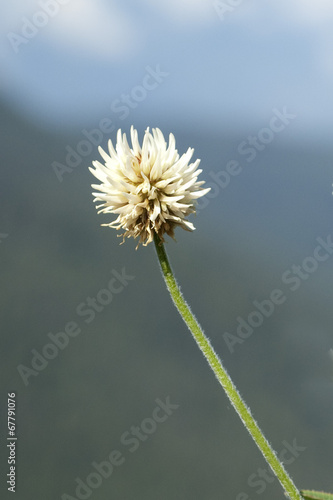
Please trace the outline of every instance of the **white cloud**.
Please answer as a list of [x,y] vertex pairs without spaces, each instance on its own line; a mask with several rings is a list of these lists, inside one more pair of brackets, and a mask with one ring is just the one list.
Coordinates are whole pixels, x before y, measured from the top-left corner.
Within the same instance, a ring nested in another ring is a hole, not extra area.
[[314,40],[313,48],[317,67],[313,68],[320,73],[322,73],[331,78],[333,77],[333,37],[332,32],[333,10],[333,4],[332,0],[280,0],[279,4],[279,9],[282,16],[289,17],[297,30],[304,32],[311,32]]
[[63,12],[55,19],[47,33],[47,37],[56,39],[58,47],[63,45],[66,50],[81,51],[82,55],[104,58],[107,56],[113,59],[122,57],[126,55],[134,49],[137,50],[140,48],[140,38],[133,22],[130,17],[121,12],[114,1],[109,1],[107,5],[103,2],[99,0],[69,0],[69,3],[63,7]]
[[332,0],[293,0],[293,2],[289,0],[280,1],[280,7],[284,13],[290,12],[295,15],[295,20],[298,20],[305,25],[311,25],[315,26],[319,24],[321,25],[332,21],[333,15],[333,4]]
[[[333,0],[268,0],[264,3],[260,0],[243,0],[234,10],[225,16],[225,20],[237,29],[241,29],[252,37],[267,39],[280,33],[282,37],[288,33],[293,36],[304,36],[312,41],[312,50],[310,56],[314,65],[313,70],[331,78],[333,74],[333,37],[332,33],[333,13]],[[226,3],[231,0],[222,0]]]
[[[237,3],[232,0],[221,0],[221,4],[228,6],[225,12],[225,19],[231,22],[233,17],[236,22],[236,16],[253,21],[251,20],[261,19],[262,15],[269,14],[274,21],[274,14],[279,14],[285,20],[293,21],[296,24],[313,25],[324,24],[333,19],[333,0],[267,0],[263,3],[262,0],[237,0]],[[165,15],[176,24],[188,25],[193,24],[209,24],[218,18],[214,4],[214,0],[144,0],[145,4],[156,11]]]
[[201,0],[143,0],[150,7],[161,14],[165,15],[177,25],[183,25],[183,26],[196,24],[209,24],[216,19],[216,12],[213,5],[213,1]]
[[[20,104],[46,115],[55,116],[57,111],[64,115],[68,107],[72,116],[76,109],[86,111],[101,103],[100,97],[116,90],[117,82],[120,89],[131,77],[132,68],[145,67],[149,54],[160,57],[161,62],[174,55],[175,69],[180,56],[176,44],[182,35],[186,44],[193,37],[200,36],[202,45],[206,50],[208,64],[217,46],[234,53],[242,61],[242,44],[249,46],[273,47],[275,55],[288,65],[293,60],[297,66],[296,51],[278,51],[280,41],[285,40],[299,52],[304,70],[308,71],[309,79],[304,86],[304,71],[297,77],[297,71],[293,72],[294,80],[282,85],[283,89],[288,88],[288,95],[304,110],[304,103],[309,102],[308,116],[316,116],[321,122],[323,111],[317,104],[317,99],[322,102],[327,101],[333,76],[333,38],[331,26],[333,17],[333,0],[259,0],[243,0],[221,21],[214,7],[214,0],[147,0],[123,2],[116,0],[0,0],[2,11],[0,22],[0,55],[3,61],[3,75],[0,93],[5,93]],[[31,20],[43,2],[63,2],[58,11],[28,44],[21,46],[18,55],[13,51],[6,36],[9,31],[20,33],[24,16]],[[266,68],[258,63],[252,80],[266,78]],[[210,27],[217,33],[216,42],[206,33]],[[170,53],[165,52],[165,37],[170,41]],[[255,105],[259,108],[263,102],[261,98]],[[190,85],[184,74],[184,86]],[[309,100],[309,88],[315,97]],[[121,73],[111,69],[123,67]],[[111,70],[105,79],[106,68]],[[221,0],[233,5],[231,0]],[[232,39],[233,47],[228,46]]]
[[224,18],[230,22],[237,22],[241,20],[253,22],[265,20],[265,23],[269,25],[280,21],[303,28],[311,26],[316,27],[320,25],[325,25],[332,22],[333,16],[333,4],[332,0],[267,0],[263,3],[262,0],[238,0],[238,2],[234,7],[232,0],[222,0],[220,4],[229,5],[231,10],[225,8],[225,13]]
[[[0,22],[0,36],[6,39],[9,32],[22,36],[22,30],[27,24],[27,20],[33,24],[38,24],[38,19],[46,19],[45,24],[39,27],[35,36],[31,37],[26,45],[34,43],[34,38],[39,37],[45,42],[62,50],[78,52],[84,56],[98,58],[110,57],[111,60],[122,57],[132,51],[140,49],[140,40],[132,17],[121,11],[116,0],[110,0],[107,4],[101,0],[35,0],[31,1],[21,0],[12,0],[2,5],[2,14]],[[7,39],[7,52],[13,52]],[[18,48],[22,50],[27,47],[23,44]]]

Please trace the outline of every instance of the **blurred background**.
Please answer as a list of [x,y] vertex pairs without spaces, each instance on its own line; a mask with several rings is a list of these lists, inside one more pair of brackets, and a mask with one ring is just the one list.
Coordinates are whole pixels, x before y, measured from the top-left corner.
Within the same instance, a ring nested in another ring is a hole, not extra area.
[[[332,247],[333,3],[327,0],[252,1],[148,0],[122,2],[118,0],[16,0],[1,2],[0,47],[2,66],[0,89],[2,170],[0,187],[1,331],[1,496],[7,499],[6,393],[17,392],[17,499],[32,499],[211,500],[283,499],[284,495],[276,480],[263,470],[267,467],[202,357],[165,291],[152,245],[135,251],[136,242],[129,240],[120,247],[116,232],[99,226],[110,218],[97,216],[89,186],[94,180],[87,168],[119,128],[128,133],[132,124],[138,129],[141,140],[146,127],[159,127],[166,136],[173,132],[180,155],[192,146],[204,172],[200,176],[213,189],[199,204],[194,234],[178,230],[176,243],[168,241],[167,250],[183,292],[273,447],[284,455],[285,464],[298,487],[333,491],[332,474],[333,349],[332,328],[333,251]],[[154,409],[170,401],[162,422],[153,421]],[[118,294],[103,291],[118,272]],[[281,303],[270,307],[267,302],[280,289]],[[267,314],[259,313],[266,303]]]

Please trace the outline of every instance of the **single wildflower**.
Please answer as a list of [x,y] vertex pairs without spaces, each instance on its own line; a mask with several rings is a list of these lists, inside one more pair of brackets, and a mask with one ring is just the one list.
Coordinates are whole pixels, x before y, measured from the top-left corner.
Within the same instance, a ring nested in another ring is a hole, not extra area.
[[123,242],[126,237],[139,238],[139,243],[146,245],[153,241],[164,280],[173,302],[190,331],[194,339],[239,416],[281,484],[287,497],[293,500],[299,500],[303,498],[274,451],[263,434],[211,344],[185,300],[171,268],[163,242],[164,232],[174,238],[174,228],[179,226],[187,230],[195,230],[194,226],[187,220],[187,216],[195,212],[195,200],[208,193],[209,189],[202,189],[203,181],[196,181],[201,172],[198,168],[200,160],[190,163],[194,150],[190,148],[181,158],[176,150],[174,136],[170,134],[168,147],[161,131],[156,128],[150,133],[147,127],[141,148],[136,130],[131,126],[131,148],[128,143],[125,135],[118,129],[116,149],[109,140],[109,155],[99,147],[99,151],[105,162],[105,166],[97,161],[93,162],[94,169],[90,168],[91,172],[102,184],[92,186],[100,192],[94,193],[95,200],[103,203],[97,206],[99,212],[118,214],[118,218],[105,226],[123,229]]
[[180,157],[175,146],[175,139],[173,134],[169,134],[169,146],[166,142],[162,133],[158,128],[152,129],[152,134],[146,129],[142,145],[139,144],[137,131],[132,126],[130,131],[132,147],[130,147],[125,134],[118,130],[116,148],[110,139],[108,143],[109,155],[99,146],[99,151],[105,163],[104,165],[98,161],[94,161],[90,171],[102,183],[91,186],[98,191],[93,193],[95,200],[103,202],[96,207],[99,213],[110,213],[118,215],[117,219],[110,223],[103,225],[122,230],[123,241],[128,237],[139,238],[139,242],[145,246],[153,241],[155,233],[163,243],[165,233],[174,238],[174,229],[179,226],[186,230],[192,231],[196,228],[186,219],[190,214],[195,213],[196,200],[209,192],[210,188],[202,189],[203,181],[196,181],[201,171],[198,167],[200,160],[189,163],[194,151],[191,147]]

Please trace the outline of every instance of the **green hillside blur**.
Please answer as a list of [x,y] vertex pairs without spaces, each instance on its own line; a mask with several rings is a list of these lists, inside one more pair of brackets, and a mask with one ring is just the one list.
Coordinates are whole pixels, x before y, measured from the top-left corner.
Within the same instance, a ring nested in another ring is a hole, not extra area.
[[[116,232],[99,226],[108,219],[96,215],[90,184],[94,181],[87,167],[98,155],[96,150],[60,182],[51,167],[54,161],[63,162],[67,144],[74,148],[82,138],[79,130],[68,136],[39,129],[2,107],[1,149],[2,155],[0,233],[8,236],[0,240],[1,278],[1,391],[3,404],[9,391],[17,391],[18,411],[18,500],[75,498],[76,478],[84,481],[115,449],[125,458],[86,498],[130,500],[212,500],[249,498],[283,499],[283,494],[276,482],[261,479],[257,469],[267,468],[177,314],[163,285],[152,245],[135,251],[135,243],[129,240],[120,247]],[[206,204],[194,221],[197,230],[192,234],[178,231],[176,243],[169,241],[166,247],[184,294],[263,429],[278,452],[295,442],[303,449],[287,466],[298,487],[332,490],[331,475],[333,390],[331,285],[333,277],[333,259],[323,262],[293,293],[280,277],[313,253],[317,237],[326,238],[332,229],[331,193],[331,151],[299,145],[284,146],[278,140],[259,157],[256,165],[244,166],[244,172]],[[175,131],[179,152],[192,145],[202,161],[202,178],[211,181],[210,171],[219,172],[230,159],[235,158],[240,136]],[[235,336],[240,317],[246,322],[249,314],[277,288],[282,290],[287,299],[243,341],[230,350],[226,342],[226,332]],[[99,297],[115,271],[131,277],[111,302],[84,316],[89,299]],[[45,347],[72,322],[78,330],[63,348],[48,350],[53,355],[38,372],[31,364]],[[169,399],[177,408],[153,429],[148,425],[158,401]],[[124,445],[136,426],[146,427],[145,437]],[[3,445],[1,457],[2,479],[8,469]]]

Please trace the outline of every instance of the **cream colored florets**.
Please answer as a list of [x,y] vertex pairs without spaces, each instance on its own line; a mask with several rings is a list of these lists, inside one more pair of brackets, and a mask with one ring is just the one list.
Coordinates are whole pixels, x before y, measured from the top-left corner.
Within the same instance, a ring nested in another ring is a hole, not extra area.
[[150,133],[148,127],[145,133],[142,146],[140,147],[137,131],[131,126],[131,137],[132,147],[130,147],[125,134],[118,130],[115,150],[110,139],[108,144],[109,154],[105,153],[101,147],[99,151],[105,163],[104,165],[95,160],[90,171],[102,183],[91,186],[100,192],[92,193],[95,197],[94,201],[102,201],[96,208],[102,213],[110,213],[117,214],[118,218],[106,226],[124,230],[123,239],[127,237],[139,238],[139,244],[146,245],[152,241],[155,233],[164,241],[163,237],[164,233],[174,238],[174,228],[179,226],[187,230],[195,230],[193,224],[186,219],[188,215],[195,212],[195,200],[207,193],[210,189],[202,189],[203,181],[197,181],[198,175],[203,171],[198,168],[200,160],[189,164],[194,150],[190,148],[180,158],[176,148],[173,133],[169,137],[168,146],[161,131],[157,128]]

